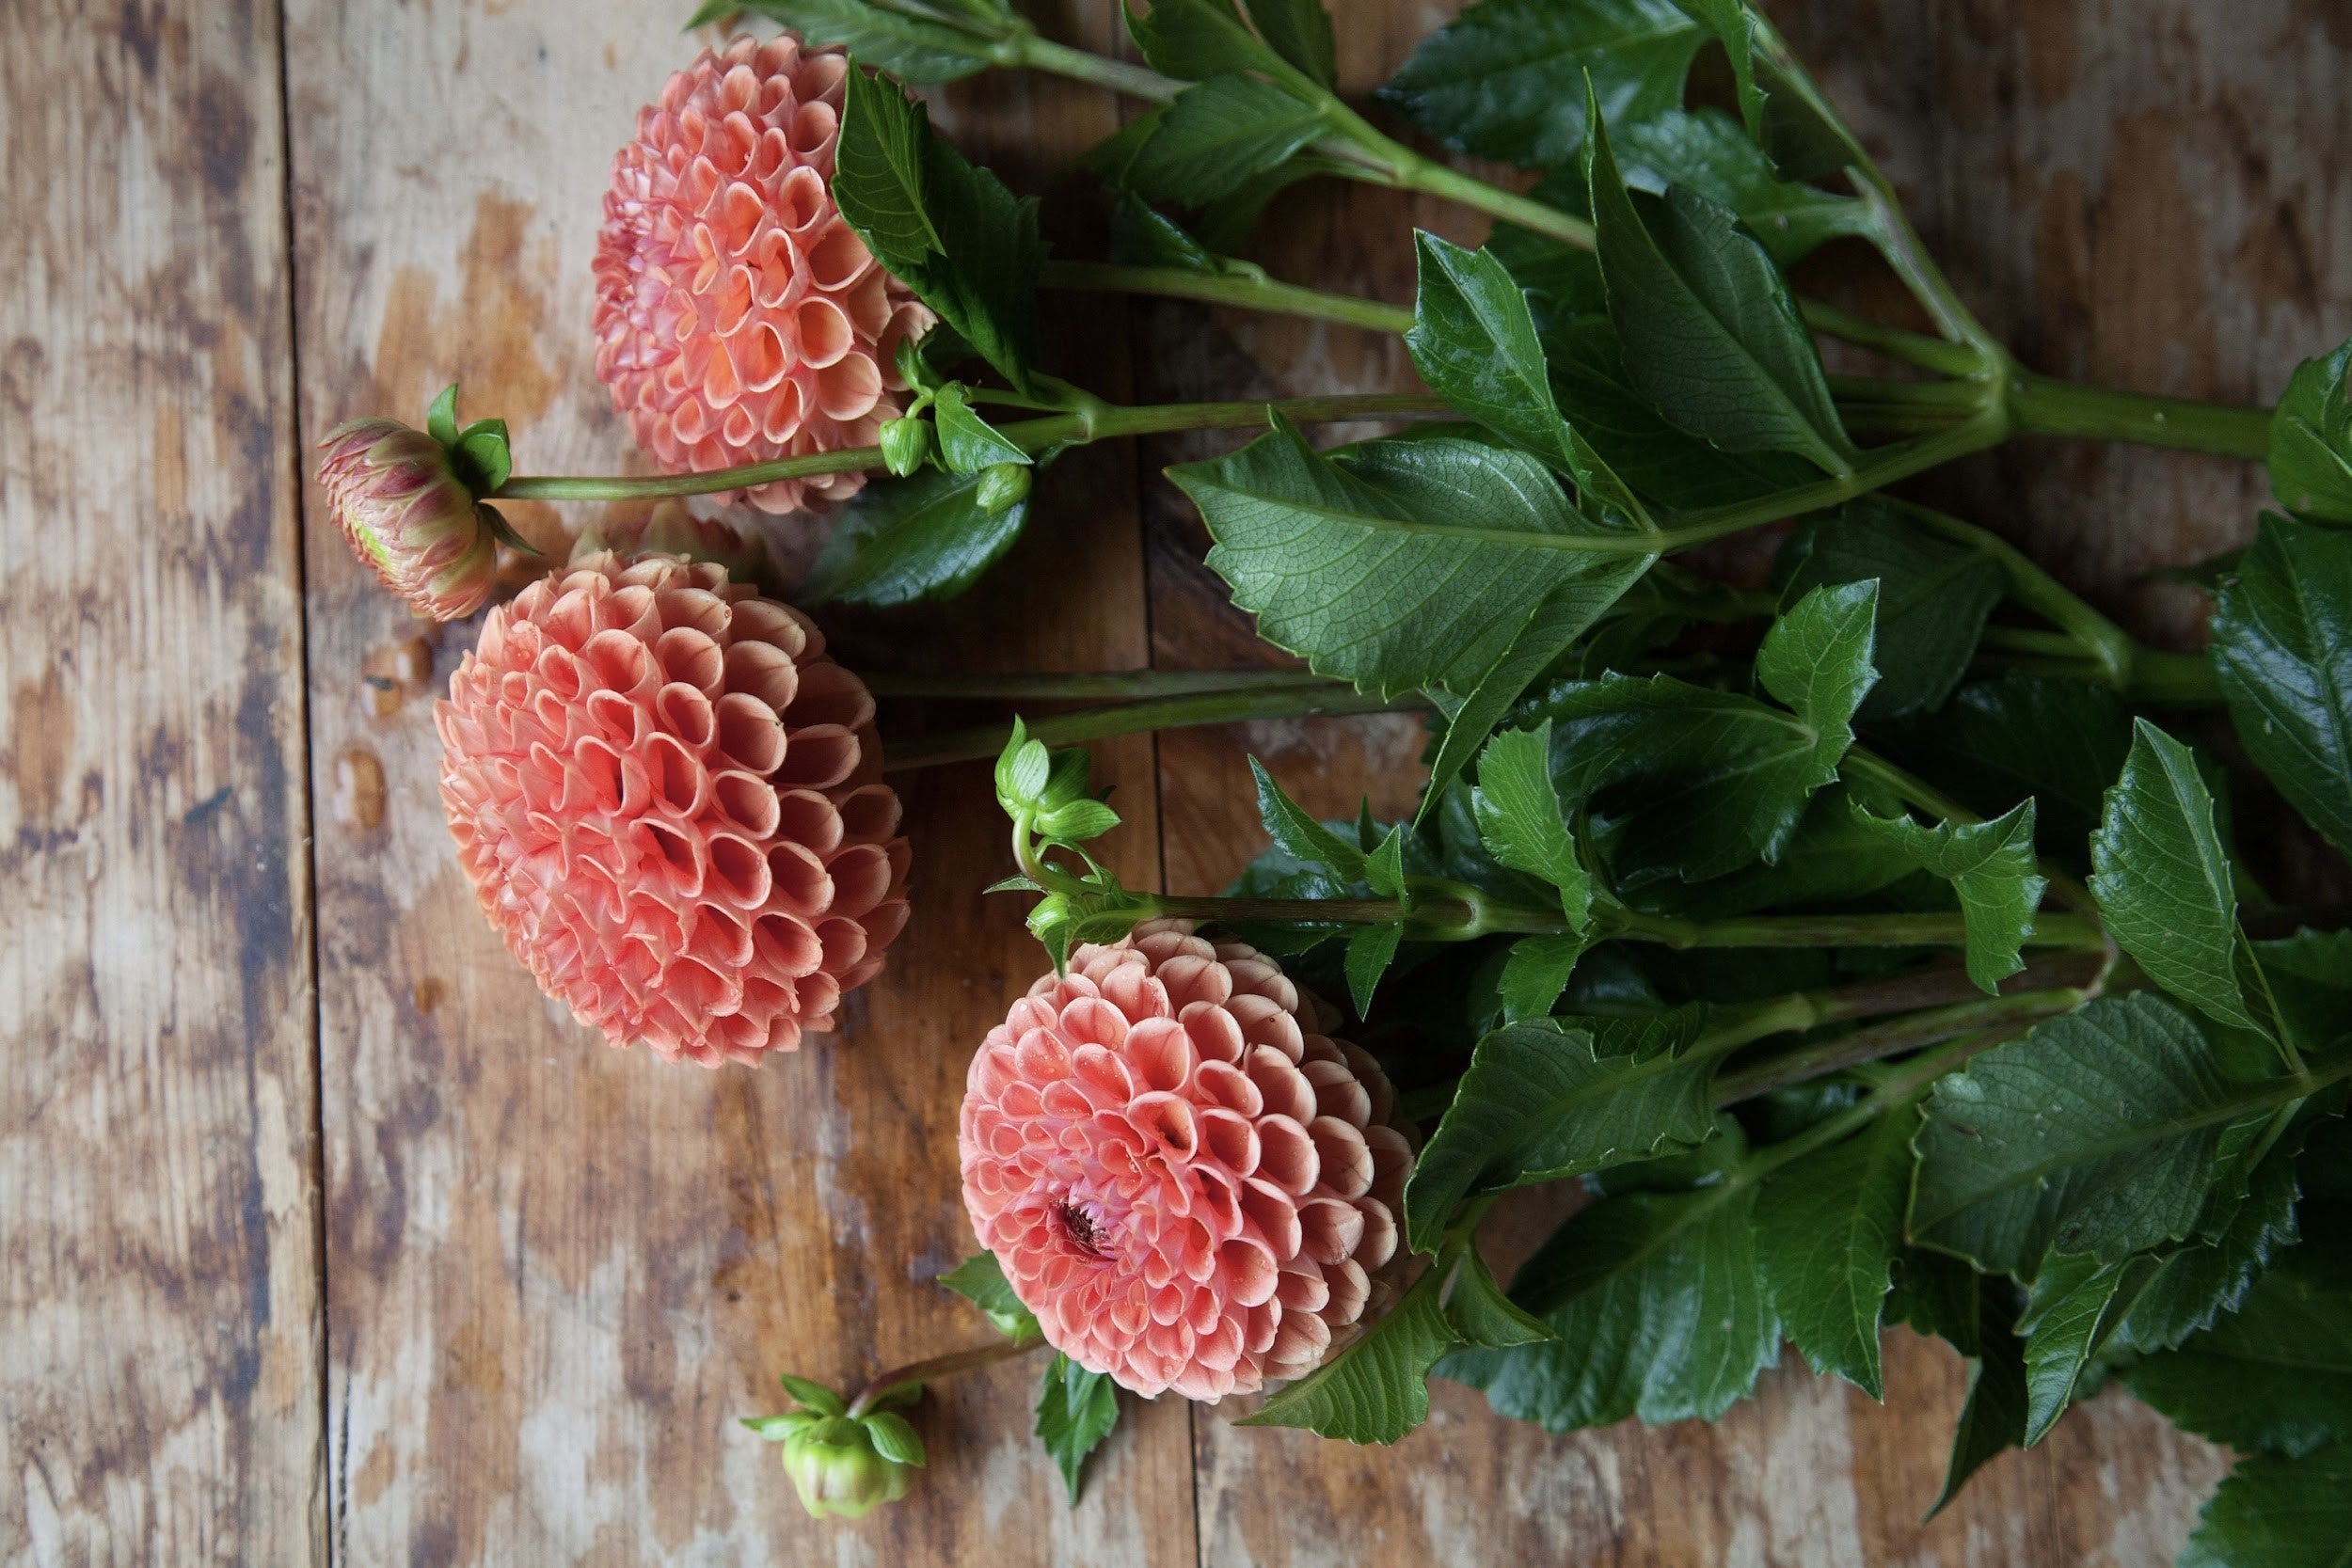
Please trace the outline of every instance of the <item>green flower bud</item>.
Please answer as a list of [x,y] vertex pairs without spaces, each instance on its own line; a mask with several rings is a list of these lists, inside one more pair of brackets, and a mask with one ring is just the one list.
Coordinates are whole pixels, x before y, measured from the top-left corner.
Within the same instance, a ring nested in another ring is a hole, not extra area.
[[991,466],[983,469],[975,492],[975,499],[985,514],[994,515],[1022,501],[1029,493],[1031,469],[1026,465],[1005,463]]
[[886,467],[893,475],[904,478],[915,472],[922,465],[931,447],[931,431],[930,423],[921,418],[910,417],[889,420],[881,426],[879,440]]
[[909,1488],[914,1465],[886,1457],[877,1450],[872,1432],[866,1423],[841,1415],[816,1419],[784,1438],[781,1462],[807,1513],[813,1517],[862,1517],[881,1503],[899,1499]]

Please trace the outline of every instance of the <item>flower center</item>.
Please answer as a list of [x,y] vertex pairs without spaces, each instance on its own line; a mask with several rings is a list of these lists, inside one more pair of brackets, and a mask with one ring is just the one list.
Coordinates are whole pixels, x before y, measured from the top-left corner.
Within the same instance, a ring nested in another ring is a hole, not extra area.
[[1057,1229],[1072,1245],[1090,1258],[1101,1259],[1104,1257],[1103,1229],[1099,1218],[1089,1209],[1065,1197],[1057,1204],[1054,1212]]

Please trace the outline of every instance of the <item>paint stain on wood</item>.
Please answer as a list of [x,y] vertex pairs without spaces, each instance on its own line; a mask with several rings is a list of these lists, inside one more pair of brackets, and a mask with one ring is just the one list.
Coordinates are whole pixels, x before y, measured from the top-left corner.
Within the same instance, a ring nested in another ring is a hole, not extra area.
[[333,819],[354,833],[372,833],[383,825],[387,803],[387,783],[383,763],[373,751],[354,745],[340,752],[335,761],[329,808]]
[[20,816],[27,823],[49,819],[57,809],[75,738],[75,722],[72,695],[68,692],[59,668],[53,662],[37,681],[17,682],[11,699],[8,771],[17,790]]

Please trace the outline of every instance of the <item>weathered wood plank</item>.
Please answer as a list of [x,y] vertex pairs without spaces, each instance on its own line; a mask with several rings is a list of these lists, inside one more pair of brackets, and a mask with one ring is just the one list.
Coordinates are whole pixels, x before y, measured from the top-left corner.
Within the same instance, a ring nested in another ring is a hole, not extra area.
[[[2352,328],[2352,243],[2340,150],[2352,137],[2337,79],[2348,40],[2327,7],[2273,0],[2249,7],[2198,0],[2139,6],[2036,0],[1816,0],[1772,8],[1896,172],[1965,293],[2036,369],[2182,395],[2253,400],[2274,395],[2293,363]],[[1720,1427],[1621,1428],[1558,1440],[1492,1417],[1476,1396],[1440,1386],[1431,1427],[1387,1452],[1196,1421],[1203,1560],[1278,1564],[1364,1560],[2019,1564],[2168,1561],[2227,1459],[2112,1393],[2073,1415],[2039,1451],[1996,1460],[1954,1508],[1922,1529],[1963,1388],[1960,1363],[1942,1348],[1899,1334],[1888,1340],[1888,1406],[1805,1374],[1792,1358]],[[2152,636],[2185,640],[2197,608],[2138,574],[2244,542],[2264,494],[2257,471],[2211,460],[2035,441],[1924,483],[1920,492],[2000,528]],[[1381,719],[1164,736],[1161,775],[1168,885],[1188,893],[1220,886],[1256,842],[1242,756],[1257,752],[1312,809],[1352,813],[1359,787],[1390,813],[1409,801],[1410,728]],[[1145,397],[1278,394],[1410,385],[1402,353],[1360,335],[1172,306],[1145,306],[1138,314]],[[1307,187],[1290,197],[1258,256],[1279,276],[1402,301],[1411,291],[1403,226],[1435,217],[1455,238],[1477,234],[1461,217],[1372,191]],[[1170,666],[1266,659],[1200,561],[1206,541],[1181,496],[1156,483],[1145,492],[1152,551],[1155,657]],[[1368,87],[1454,7],[1396,5],[1380,20],[1359,8],[1340,29],[1349,83]],[[1848,261],[1820,269],[1827,286],[1883,301],[1882,287]],[[1526,1248],[1543,1225],[1524,1211],[1501,1226],[1513,1251]],[[1206,445],[1168,441],[1148,451],[1149,467],[1199,454]]]
[[0,689],[8,693],[0,789],[0,1261],[1,1560],[12,1562],[302,1562],[321,1548],[322,1457],[314,1046],[291,385],[278,84],[275,8],[232,0],[219,5],[9,6],[0,20]]
[[[984,768],[922,776],[908,792],[918,910],[885,974],[848,1009],[840,1035],[760,1069],[709,1074],[610,1052],[552,1013],[482,921],[453,863],[437,799],[429,705],[472,629],[421,630],[363,580],[314,508],[310,531],[315,776],[342,807],[319,838],[328,1227],[332,1529],[350,1561],[1192,1561],[1187,1412],[1153,1409],[1106,1449],[1083,1507],[1073,1513],[1027,1432],[1035,1360],[950,1386],[917,1416],[934,1460],[912,1497],[855,1526],[805,1520],[767,1448],[734,1427],[735,1416],[777,1408],[781,1370],[850,1384],[887,1366],[986,1339],[985,1323],[928,1281],[972,1249],[955,1179],[955,1120],[968,1055],[1041,961],[1012,901],[977,897],[1008,867]],[[699,45],[675,32],[685,8],[629,4],[374,10],[303,2],[290,8],[306,428],[379,408],[411,417],[444,381],[463,378],[468,410],[509,417],[527,468],[610,471],[630,450],[591,373],[587,275],[608,159],[667,74]],[[955,668],[1139,665],[1147,656],[1131,456],[1114,451],[1073,461],[1044,483],[1033,537],[977,596],[950,611],[842,627],[841,652]],[[1073,153],[1114,123],[1100,96],[1053,85],[989,81],[954,93],[941,121],[1024,175]],[[1139,883],[1157,874],[1150,744],[1136,740],[1103,754],[1136,823],[1113,843],[1118,864]],[[1119,341],[1115,312],[1057,315],[1063,362],[1114,370],[1077,345]],[[541,511],[521,519],[552,542],[557,518]]]

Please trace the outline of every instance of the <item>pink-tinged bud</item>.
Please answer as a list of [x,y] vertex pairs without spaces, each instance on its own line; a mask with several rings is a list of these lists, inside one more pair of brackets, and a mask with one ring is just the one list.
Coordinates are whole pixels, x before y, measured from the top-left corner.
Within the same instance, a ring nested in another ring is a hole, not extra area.
[[481,607],[496,578],[496,531],[453,466],[446,448],[430,435],[389,419],[350,420],[330,432],[321,443],[319,476],[331,516],[360,561],[421,616],[437,621],[464,618]]

